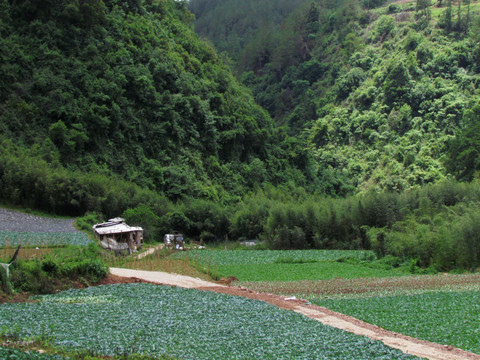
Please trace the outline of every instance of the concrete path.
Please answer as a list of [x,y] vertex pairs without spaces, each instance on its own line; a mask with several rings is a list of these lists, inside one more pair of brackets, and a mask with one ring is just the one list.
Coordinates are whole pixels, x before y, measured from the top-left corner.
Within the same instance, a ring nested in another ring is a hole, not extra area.
[[198,278],[194,278],[187,276],[163,272],[138,270],[119,268],[110,268],[110,273],[114,275],[123,277],[136,278],[155,283],[164,285],[168,285],[189,288],[212,287],[225,287],[215,283],[202,280]]

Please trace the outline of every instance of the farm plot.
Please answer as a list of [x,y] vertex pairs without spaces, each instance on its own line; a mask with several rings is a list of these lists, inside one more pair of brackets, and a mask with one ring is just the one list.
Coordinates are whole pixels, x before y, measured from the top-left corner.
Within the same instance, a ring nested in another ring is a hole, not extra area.
[[441,274],[437,275],[414,275],[398,277],[374,278],[335,279],[319,281],[312,280],[294,281],[272,281],[242,282],[243,286],[255,291],[272,293],[278,295],[290,296],[294,295],[301,298],[320,300],[321,299],[333,299],[358,298],[399,295],[412,295],[422,293],[440,291],[463,291],[480,290],[480,274],[466,274],[446,275]]
[[350,258],[361,260],[375,258],[374,254],[369,251],[337,250],[252,250],[236,250],[232,251],[212,250],[191,251],[187,254],[179,253],[172,255],[177,258],[188,256],[190,260],[215,273],[220,277],[235,276],[240,282],[251,281],[286,281],[309,280],[321,280],[339,278],[377,277],[401,276],[406,274],[405,270],[395,269],[385,269],[365,266],[359,263],[358,264],[342,262],[341,259]]
[[68,291],[59,294],[40,297],[40,302],[24,304],[5,304],[0,307],[0,327],[4,333],[9,329],[16,329],[14,336],[22,338],[37,336],[42,333],[50,338],[57,347],[65,349],[86,349],[105,355],[126,354],[131,351],[159,356],[164,353],[184,359],[243,359],[247,358],[270,359],[284,358],[293,359],[315,358],[320,359],[409,359],[415,358],[388,347],[381,343],[347,333],[321,324],[296,313],[279,309],[269,304],[244,298],[215,293],[146,284],[123,284]]
[[480,288],[473,291],[441,291],[424,293],[413,295],[386,296],[354,299],[334,299],[311,301],[319,305],[357,318],[369,323],[374,324],[386,329],[421,339],[447,345],[451,345],[480,355],[480,305],[479,301],[480,295]]
[[86,246],[92,242],[87,235],[81,232],[55,232],[51,233],[47,232],[22,232],[0,231],[0,247],[15,247],[19,245],[26,247],[32,246],[45,247],[65,245],[73,245]]
[[356,250],[193,250],[186,253],[175,253],[172,257],[180,258],[186,256],[197,259],[203,263],[213,262],[217,265],[238,265],[261,264],[280,262],[286,263],[289,262],[291,263],[327,261],[335,261],[342,258],[349,257],[354,257],[359,259],[363,259],[374,255],[372,251]]

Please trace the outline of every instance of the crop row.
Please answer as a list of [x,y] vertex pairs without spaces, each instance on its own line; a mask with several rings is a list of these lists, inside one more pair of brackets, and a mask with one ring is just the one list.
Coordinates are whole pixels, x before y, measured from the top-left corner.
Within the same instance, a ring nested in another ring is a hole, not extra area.
[[394,277],[384,277],[380,278],[372,277],[350,278],[323,280],[318,281],[312,280],[290,281],[251,281],[242,283],[243,286],[255,291],[272,293],[279,295],[292,296],[294,295],[300,298],[312,299],[317,301],[321,299],[348,299],[384,296],[407,295],[414,295],[428,292],[449,291],[480,291],[480,274],[452,274],[447,276],[443,275],[422,275]]
[[95,287],[79,290],[70,290],[54,295],[41,296],[39,303],[5,304],[0,307],[0,329],[17,329],[17,338],[34,337],[42,334],[51,339],[55,346],[68,350],[90,350],[103,355],[128,354],[134,352],[159,356],[164,353],[184,359],[303,359],[307,358],[324,359],[415,359],[381,343],[332,328],[293,312],[284,310],[263,302],[217,293],[145,284],[123,284]]
[[193,250],[186,253],[176,253],[171,256],[174,258],[180,258],[187,256],[193,259],[197,259],[203,263],[209,263],[217,265],[237,265],[258,264],[281,263],[303,263],[325,261],[334,261],[348,257],[352,257],[360,259],[375,258],[373,252],[361,250],[231,250],[227,251],[223,250]]
[[349,299],[322,300],[312,301],[317,304],[345,314],[353,316],[367,322],[387,329],[414,337],[447,345],[452,345],[476,353],[480,353],[480,306],[478,300],[480,296],[480,289],[475,291],[447,291],[430,292],[412,295],[404,295]]
[[240,281],[289,281],[312,280],[325,280],[341,278],[346,279],[373,277],[388,277],[405,275],[403,271],[393,270],[375,269],[359,265],[337,262],[317,262],[315,263],[285,263],[263,264],[241,265],[221,265],[216,268],[217,274],[221,277],[235,276]]
[[91,241],[86,234],[79,232],[54,232],[50,233],[32,232],[20,232],[0,231],[0,247],[15,247],[19,245],[26,246],[46,246],[69,245],[74,245],[87,246]]
[[389,269],[374,264],[375,256],[371,251],[347,250],[236,250],[232,251],[214,250],[196,250],[186,253],[174,253],[171,258],[188,258],[191,262],[210,273],[220,277],[234,276],[240,281],[288,281],[311,280],[324,280],[337,278],[382,277],[400,276],[406,274],[405,268]]

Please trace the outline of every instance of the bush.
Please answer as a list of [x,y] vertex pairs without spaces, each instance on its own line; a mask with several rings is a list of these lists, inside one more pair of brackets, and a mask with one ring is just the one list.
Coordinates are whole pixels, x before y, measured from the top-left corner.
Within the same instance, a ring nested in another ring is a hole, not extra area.
[[428,221],[424,224],[420,223],[422,219],[411,217],[404,221],[396,223],[391,229],[385,228],[371,228],[366,232],[371,245],[378,257],[392,256],[405,262],[410,260],[410,266],[414,271],[417,265],[426,268],[434,268],[439,271],[448,271],[456,269],[473,271],[480,266],[480,216],[475,208],[469,209],[464,209],[458,206],[450,211],[446,211],[435,216],[434,221]]
[[394,17],[393,17],[389,15],[381,15],[377,21],[377,23],[375,29],[375,33],[377,37],[377,38],[381,38],[383,39],[387,36],[394,30],[396,25]]
[[341,76],[337,82],[337,97],[341,100],[347,98],[350,93],[358,87],[366,78],[365,72],[360,67],[354,67],[347,73]]
[[63,248],[57,248],[42,260],[37,259],[33,260],[18,260],[14,262],[10,268],[11,276],[11,282],[15,290],[38,294],[52,293],[59,289],[72,286],[72,282],[77,281],[96,283],[108,275],[108,268],[102,264],[98,257],[100,249],[93,243],[86,247],[70,246]]

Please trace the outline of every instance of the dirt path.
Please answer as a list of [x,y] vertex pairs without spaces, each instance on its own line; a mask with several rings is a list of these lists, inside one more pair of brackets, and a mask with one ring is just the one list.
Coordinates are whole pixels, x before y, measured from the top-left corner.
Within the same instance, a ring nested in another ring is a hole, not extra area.
[[163,272],[139,270],[135,270],[122,268],[110,268],[110,274],[117,276],[131,278],[135,278],[150,282],[157,284],[175,286],[186,288],[219,287],[225,287],[218,284],[187,276]]
[[335,327],[359,335],[367,336],[372,339],[381,341],[388,346],[401,350],[405,353],[434,360],[480,360],[480,355],[473,354],[450,346],[446,346],[417,339],[389,331],[381,328],[319,306],[313,305],[304,300],[298,299],[290,299],[272,294],[256,292],[242,287],[231,287],[186,276],[161,272],[113,268],[109,268],[112,275],[128,278],[134,278],[158,284],[176,286],[188,288],[194,288],[205,291],[213,291],[226,294],[246,297],[267,302],[283,309],[291,310],[321,322],[326,325]]
[[139,254],[138,254],[136,258],[139,260],[146,257],[147,256],[154,253],[159,250],[161,250],[164,246],[164,244],[160,244],[154,247],[150,248],[147,250]]

